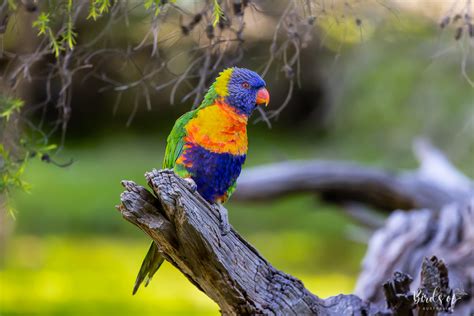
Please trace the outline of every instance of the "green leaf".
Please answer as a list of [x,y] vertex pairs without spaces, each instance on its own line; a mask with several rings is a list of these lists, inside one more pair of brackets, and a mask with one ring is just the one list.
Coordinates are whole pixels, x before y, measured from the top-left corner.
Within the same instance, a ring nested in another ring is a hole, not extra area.
[[218,24],[221,18],[223,18],[223,11],[218,1],[219,0],[214,0],[213,9],[213,13],[214,17],[213,26],[214,27]]
[[111,5],[110,0],[101,0],[99,5],[99,12],[100,14],[107,13]]
[[37,19],[37,20],[34,21],[32,25],[39,30],[38,36],[39,35],[46,34],[47,30],[48,32],[50,22],[49,13],[41,12]]
[[[164,5],[162,1],[163,0],[145,0],[144,3],[145,10],[154,9],[154,16],[158,16],[158,15],[161,11],[161,9]],[[170,1],[173,2],[175,1]]]
[[11,116],[14,112],[19,112],[21,108],[22,108],[24,104],[23,100],[16,98],[4,97],[0,97],[0,118],[4,118],[8,122]]
[[51,144],[41,147],[35,148],[35,151],[40,154],[44,154],[52,151],[56,149],[57,147],[57,145],[55,144]]
[[112,5],[110,0],[91,0],[90,3],[89,9],[89,13],[87,17],[87,19],[91,19],[91,17],[94,21],[105,13],[109,12],[109,10]]
[[[33,26],[37,28],[39,31],[38,35],[47,35],[51,43],[51,48],[56,58],[59,57],[60,50],[64,50],[64,48],[58,40],[54,34],[50,26],[51,21],[48,13],[41,12],[37,20],[33,22]],[[72,30],[72,23],[69,19],[68,23],[70,22],[64,36],[63,35],[63,40],[70,44],[71,49],[75,43],[75,38],[76,34]],[[68,10],[72,10],[72,1],[68,3]]]
[[59,56],[59,52],[62,50],[64,50],[64,46],[63,48],[62,45],[60,45],[59,41],[55,38],[53,33],[52,32],[50,28],[49,30],[51,45],[51,47],[53,51],[56,58],[60,57]]
[[92,18],[95,22],[100,15],[97,7],[92,3],[89,8],[89,15],[88,13],[87,19],[88,19]]
[[66,32],[64,33],[62,41],[65,42],[66,42],[70,49],[73,49],[74,45],[75,47],[76,41],[77,33],[73,31],[73,25],[72,20],[67,21],[67,25]]

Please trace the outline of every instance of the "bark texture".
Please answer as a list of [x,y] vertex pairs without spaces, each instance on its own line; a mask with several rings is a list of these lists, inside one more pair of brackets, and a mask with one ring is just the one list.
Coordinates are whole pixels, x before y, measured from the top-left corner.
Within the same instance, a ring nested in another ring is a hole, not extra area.
[[274,268],[249,244],[233,229],[226,235],[221,235],[219,213],[217,206],[211,205],[189,187],[188,183],[177,177],[169,170],[151,172],[146,175],[149,184],[157,195],[157,199],[145,189],[131,182],[123,182],[127,190],[122,195],[122,204],[119,208],[125,218],[139,227],[154,239],[167,260],[175,266],[194,284],[218,304],[224,314],[284,314],[288,315],[305,314],[316,314],[320,311],[330,314],[344,313],[349,307],[358,311],[355,315],[360,315],[369,310],[369,305],[352,296],[343,296],[330,300],[328,304],[307,291],[300,281]]
[[[385,303],[371,303],[353,295],[340,295],[326,299],[321,299],[307,290],[301,281],[276,269],[267,261],[247,242],[235,231],[231,228],[229,233],[223,235],[221,230],[218,206],[209,204],[182,179],[178,177],[170,170],[153,171],[146,174],[149,186],[153,189],[154,194],[130,181],[122,181],[126,189],[121,196],[121,203],[118,207],[124,218],[140,228],[156,242],[165,258],[183,273],[190,281],[218,304],[223,314],[236,315],[355,315],[400,315],[394,307],[387,309]],[[427,272],[433,281],[440,279],[440,271],[433,269]]]
[[[386,298],[379,289],[379,285],[383,283],[392,276],[393,271],[402,271],[414,277],[410,290],[413,294],[417,291],[416,285],[423,284],[423,276],[421,269],[424,258],[433,255],[443,259],[444,263],[449,269],[449,285],[458,297],[464,296],[462,292],[466,293],[466,297],[456,305],[456,315],[464,315],[468,316],[474,314],[474,198],[470,201],[465,203],[447,205],[438,213],[426,209],[409,212],[395,211],[388,219],[385,226],[376,232],[369,242],[369,247],[363,262],[363,269],[356,284],[355,294],[366,300],[373,302],[383,303]],[[438,286],[439,291],[442,287],[441,282]]]

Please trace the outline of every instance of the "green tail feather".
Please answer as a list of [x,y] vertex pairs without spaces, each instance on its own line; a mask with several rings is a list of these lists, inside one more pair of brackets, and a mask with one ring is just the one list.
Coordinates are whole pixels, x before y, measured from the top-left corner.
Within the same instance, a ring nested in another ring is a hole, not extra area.
[[153,276],[160,267],[164,260],[164,258],[159,252],[157,245],[153,242],[152,242],[146,256],[145,257],[138,273],[133,290],[133,295],[135,294],[140,286],[145,279],[145,287],[148,285]]
[[[198,109],[187,112],[178,118],[170,134],[167,139],[167,145],[163,164],[163,168],[173,168],[176,173],[180,176],[183,177],[187,176],[187,170],[176,167],[175,163],[183,149],[186,133],[185,126],[197,113],[202,108],[212,105],[217,98],[217,94],[215,90],[215,82],[209,89]],[[156,244],[153,241],[142,264],[133,289],[133,294],[135,294],[142,283],[145,281],[145,287],[148,285],[153,276],[160,267],[164,260],[164,259],[159,252]]]

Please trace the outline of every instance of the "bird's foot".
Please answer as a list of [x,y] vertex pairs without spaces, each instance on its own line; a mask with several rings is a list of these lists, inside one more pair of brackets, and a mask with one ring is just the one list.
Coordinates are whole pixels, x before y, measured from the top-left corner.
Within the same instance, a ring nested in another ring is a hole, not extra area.
[[227,235],[230,231],[230,223],[229,223],[227,210],[220,204],[215,204],[215,207],[219,213],[220,218],[220,222],[219,226],[221,231],[221,235]]
[[192,178],[188,177],[183,179],[185,180],[185,181],[188,185],[188,186],[192,192],[196,192],[197,190],[197,186],[195,182]]

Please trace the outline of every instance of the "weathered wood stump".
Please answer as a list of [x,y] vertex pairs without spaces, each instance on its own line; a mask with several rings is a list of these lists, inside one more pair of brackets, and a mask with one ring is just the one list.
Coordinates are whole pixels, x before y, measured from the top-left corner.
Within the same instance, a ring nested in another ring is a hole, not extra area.
[[[386,307],[386,303],[372,303],[353,295],[340,295],[324,299],[319,298],[307,290],[301,281],[276,269],[233,229],[226,235],[221,234],[218,206],[209,204],[182,179],[178,177],[170,170],[153,171],[145,175],[154,194],[130,181],[123,182],[126,191],[121,194],[122,203],[118,207],[124,218],[140,228],[156,242],[164,257],[177,268],[197,287],[217,303],[223,314],[253,315],[257,314],[272,315],[392,315],[397,313],[396,309]],[[427,272],[434,279],[440,279],[439,271],[431,270]],[[383,291],[380,284],[379,291]]]
[[[402,271],[414,277],[409,291],[416,294],[418,284],[424,284],[429,277],[421,272],[426,256],[436,256],[443,259],[445,267],[440,270],[441,280],[432,280],[436,284],[427,292],[440,291],[439,295],[446,297],[455,297],[462,300],[456,304],[456,315],[464,315],[469,316],[474,314],[474,199],[465,203],[446,205],[439,213],[425,209],[408,212],[397,211],[389,217],[384,227],[377,231],[370,240],[368,250],[363,262],[363,269],[360,275],[356,286],[355,293],[362,298],[371,302],[382,303],[387,299],[379,289],[379,286],[392,276],[393,271]],[[449,285],[454,291],[448,295],[444,295],[443,290],[448,281],[441,278],[447,278],[447,270],[445,266],[449,267]],[[443,310],[438,305],[438,310]]]

